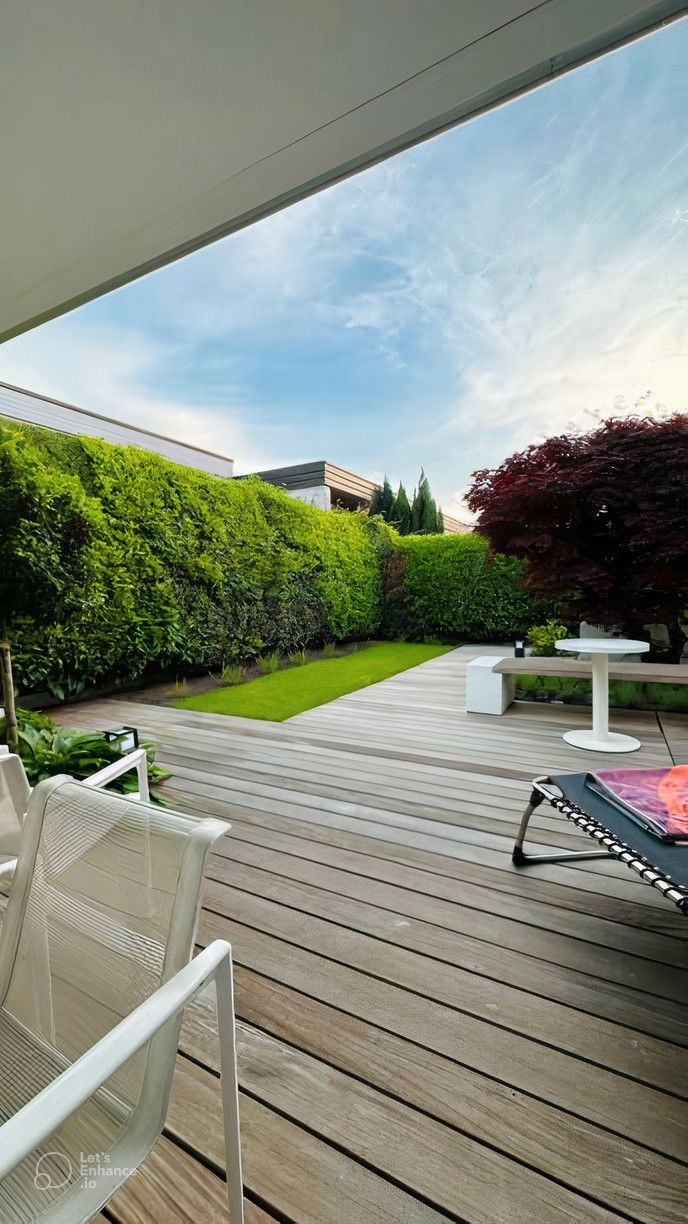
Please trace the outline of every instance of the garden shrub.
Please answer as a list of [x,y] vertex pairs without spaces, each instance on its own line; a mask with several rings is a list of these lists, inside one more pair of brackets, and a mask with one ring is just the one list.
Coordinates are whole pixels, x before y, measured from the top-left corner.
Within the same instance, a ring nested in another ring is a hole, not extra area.
[[134,681],[148,673],[168,669],[221,667],[274,650],[284,653],[326,640],[368,637],[379,630],[382,610],[381,543],[392,537],[388,527],[362,515],[317,511],[256,478],[229,480],[185,468],[138,448],[113,446],[98,439],[65,436],[35,427],[0,425],[0,603],[3,633],[12,641],[16,682],[22,691],[52,690],[60,699],[99,682]]
[[534,656],[545,657],[551,657],[556,655],[556,641],[569,637],[569,632],[566,625],[551,620],[542,625],[533,626],[528,630],[527,641]]
[[389,636],[402,636],[408,639],[438,635],[444,640],[485,641],[507,639],[523,633],[541,611],[523,585],[521,562],[501,555],[489,557],[487,541],[475,534],[440,536],[408,536],[397,540],[395,553],[387,561],[385,592],[386,599],[385,622]]
[[514,636],[543,615],[523,587],[520,562],[488,554],[486,542],[478,536],[400,536],[378,517],[316,509],[255,478],[224,479],[180,466],[149,452],[8,422],[0,426],[0,632],[12,642],[15,678],[22,693],[48,690],[61,700],[98,684],[132,684],[155,674],[231,669],[260,656],[286,657],[312,646],[373,637],[485,641]]
[[[660,710],[666,712],[688,713],[688,686],[630,680],[609,680],[609,703],[612,708],[647,710]],[[590,678],[542,676],[527,673],[515,676],[517,696],[521,694],[542,699],[556,699],[573,704],[591,704],[591,682]]]
[[[108,741],[103,732],[88,730],[84,731],[54,724],[50,718],[40,713],[19,708],[16,712],[19,735],[18,753],[24,765],[29,785],[34,786],[45,779],[60,774],[67,774],[76,779],[85,779],[128,754],[118,741]],[[155,749],[151,743],[140,743],[146,751],[149,785],[154,785],[171,776],[168,771],[154,763]],[[127,794],[136,792],[139,784],[136,771],[130,770],[109,783],[111,789]],[[4,717],[0,719],[0,743],[6,743],[6,721]],[[151,802],[162,802],[152,793]]]

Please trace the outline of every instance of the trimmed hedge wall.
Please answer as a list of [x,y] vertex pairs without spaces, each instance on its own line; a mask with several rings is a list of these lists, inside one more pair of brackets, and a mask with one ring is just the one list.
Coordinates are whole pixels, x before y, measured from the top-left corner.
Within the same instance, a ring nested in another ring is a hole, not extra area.
[[447,641],[500,641],[525,632],[543,613],[523,585],[523,568],[520,561],[499,554],[490,561],[487,540],[476,534],[437,536],[409,536],[397,539],[396,552],[387,565],[385,622],[388,634],[410,639],[432,635]]
[[324,641],[375,636],[484,640],[511,636],[536,621],[531,599],[522,588],[520,563],[501,558],[487,564],[487,544],[477,536],[401,537],[379,519],[345,512],[319,511],[254,478],[227,480],[181,467],[151,453],[23,425],[0,426],[0,631],[12,641],[16,680],[22,693],[50,690],[59,699],[99,683],[132,682],[161,671],[217,668],[273,649],[285,653]]
[[145,673],[174,666],[183,669],[214,667],[274,649],[287,652],[321,640],[366,637],[379,632],[382,612],[381,541],[389,539],[389,529],[361,515],[316,511],[257,479],[227,480],[181,467],[148,452],[36,428],[0,425],[0,603],[4,634],[12,640],[16,680],[22,691],[50,688],[59,698],[96,682],[137,679]]

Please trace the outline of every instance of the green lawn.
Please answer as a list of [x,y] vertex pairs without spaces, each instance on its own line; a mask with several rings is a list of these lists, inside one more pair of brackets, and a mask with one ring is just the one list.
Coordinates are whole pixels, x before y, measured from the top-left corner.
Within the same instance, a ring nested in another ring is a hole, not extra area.
[[308,709],[330,701],[337,697],[367,686],[447,652],[452,647],[401,642],[377,642],[345,656],[319,660],[260,677],[243,684],[218,688],[203,694],[181,699],[174,704],[186,709],[272,721],[282,721]]

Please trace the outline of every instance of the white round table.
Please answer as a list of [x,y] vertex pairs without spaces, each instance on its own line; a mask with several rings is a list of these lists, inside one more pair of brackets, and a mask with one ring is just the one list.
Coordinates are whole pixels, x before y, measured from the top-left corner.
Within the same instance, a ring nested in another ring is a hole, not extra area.
[[566,639],[554,643],[557,650],[591,654],[592,664],[592,730],[575,730],[564,733],[563,739],[574,747],[599,752],[618,753],[634,751],[640,748],[640,741],[630,736],[609,732],[608,721],[609,700],[608,695],[608,666],[610,654],[633,654],[646,652],[651,648],[648,642],[616,638]]

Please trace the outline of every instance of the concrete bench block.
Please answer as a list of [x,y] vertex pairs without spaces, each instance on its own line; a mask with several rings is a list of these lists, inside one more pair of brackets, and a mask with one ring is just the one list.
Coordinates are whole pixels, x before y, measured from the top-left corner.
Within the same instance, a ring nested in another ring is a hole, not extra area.
[[495,664],[499,662],[498,656],[479,656],[469,661],[466,673],[466,711],[484,714],[502,716],[514,699],[515,687],[515,677],[493,671]]

